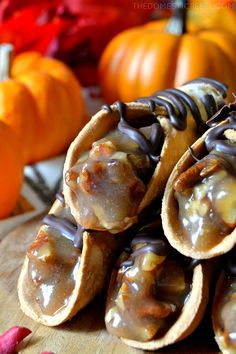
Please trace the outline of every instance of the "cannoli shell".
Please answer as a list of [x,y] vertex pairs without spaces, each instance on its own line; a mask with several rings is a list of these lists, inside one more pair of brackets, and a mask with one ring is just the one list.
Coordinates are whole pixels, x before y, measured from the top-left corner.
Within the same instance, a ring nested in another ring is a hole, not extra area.
[[[148,184],[146,192],[137,210],[137,215],[133,218],[132,223],[136,221],[139,213],[157,197],[162,194],[167,180],[174,166],[180,157],[193,142],[197,139],[198,135],[196,124],[192,117],[190,111],[187,118],[187,128],[183,131],[175,129],[170,122],[164,108],[157,106],[155,112],[156,118],[160,123],[164,132],[164,141],[160,155],[160,160],[157,164],[156,168]],[[89,122],[83,129],[72,143],[67,153],[64,168],[64,174],[76,163],[82,152],[89,150],[94,142],[104,137],[108,132],[116,127],[119,121],[119,117],[116,106],[111,106],[114,111],[111,113],[102,108],[98,113],[93,116]],[[132,120],[136,120],[140,116],[150,114],[150,107],[146,104],[137,102],[127,103],[127,119],[132,125]],[[70,207],[72,214],[77,222],[81,225],[80,212],[77,207],[75,194],[67,185],[64,178],[64,193],[66,202]],[[131,225],[126,225],[124,220],[124,224],[120,226],[121,231]],[[88,227],[96,229],[96,225],[91,225]]]
[[[112,263],[118,244],[114,236],[106,232],[101,233],[98,235],[88,232],[83,232],[83,246],[81,256],[81,261],[76,280],[74,289],[70,297],[68,304],[51,316],[43,314],[40,307],[30,291],[31,285],[28,278],[28,268],[29,260],[27,256],[26,256],[20,275],[18,282],[18,295],[22,311],[28,316],[34,320],[48,326],[56,326],[73,317],[77,312],[88,304],[103,288],[107,279],[108,273]],[[57,199],[49,212],[56,214],[60,211],[61,204]],[[45,230],[45,225],[43,225],[40,230]]]
[[192,289],[190,295],[181,312],[177,320],[166,333],[166,334],[159,338],[146,342],[142,342],[121,338],[127,345],[137,348],[145,350],[156,350],[172,344],[182,340],[191,334],[196,328],[199,324],[204,315],[206,307],[208,301],[209,291],[209,285],[213,268],[215,267],[206,263],[204,264],[200,264],[195,268],[193,272],[192,285]]
[[[175,166],[167,182],[162,203],[162,221],[164,233],[172,247],[173,247],[181,253],[186,256],[197,259],[207,259],[224,254],[233,248],[236,243],[236,228],[229,234],[222,238],[222,241],[210,249],[199,251],[194,249],[194,248],[183,242],[182,233],[183,235],[183,229],[179,219],[179,211],[178,204],[174,196],[174,191],[173,186],[174,182],[179,175],[193,165],[195,162],[189,151],[186,151]],[[207,132],[193,144],[191,148],[193,153],[197,157],[202,156],[205,151],[205,146],[204,142],[207,134]],[[219,124],[225,124],[223,122]]]

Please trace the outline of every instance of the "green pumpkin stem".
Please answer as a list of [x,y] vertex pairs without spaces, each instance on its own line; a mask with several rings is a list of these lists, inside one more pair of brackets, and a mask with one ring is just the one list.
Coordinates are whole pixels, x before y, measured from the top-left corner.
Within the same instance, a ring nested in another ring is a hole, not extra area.
[[1,44],[0,47],[0,81],[4,81],[9,79],[11,66],[13,55],[13,46],[10,44]]
[[176,0],[175,2],[175,6],[172,17],[169,20],[166,29],[167,32],[178,35],[181,35],[187,32],[186,26],[187,10],[188,5],[188,1],[184,0]]

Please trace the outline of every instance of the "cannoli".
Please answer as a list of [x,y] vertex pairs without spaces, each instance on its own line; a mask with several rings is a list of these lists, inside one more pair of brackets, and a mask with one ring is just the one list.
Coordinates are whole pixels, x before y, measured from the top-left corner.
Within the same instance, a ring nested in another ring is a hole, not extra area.
[[[160,92],[154,96],[127,104],[118,102],[111,106],[104,106],[82,130],[69,149],[66,158],[63,175],[63,184],[64,202],[56,201],[38,233],[36,239],[28,250],[19,280],[18,292],[22,309],[28,315],[37,321],[50,326],[57,325],[67,320],[94,298],[104,285],[107,277],[112,268],[111,264],[124,238],[124,231],[136,224],[141,213],[157,195],[161,195],[170,172],[179,157],[196,138],[212,110],[214,111],[222,105],[226,97],[226,87],[217,81],[206,79],[201,79],[176,89]],[[60,218],[66,218],[65,222]]]
[[55,326],[69,319],[94,298],[102,289],[106,281],[106,277],[109,269],[113,263],[113,259],[121,238],[117,241],[115,235],[112,235],[107,232],[85,231],[77,225],[72,216],[68,207],[64,203],[64,199],[61,194],[60,199],[55,201],[49,213],[43,220],[43,224],[40,229],[35,240],[29,247],[21,272],[18,283],[18,295],[22,310],[27,315],[36,321],[48,326]]
[[178,159],[199,136],[199,130],[204,129],[206,120],[221,107],[226,97],[226,86],[214,80],[202,78],[188,83],[178,88],[157,92],[153,96],[139,99],[134,102],[125,104],[118,101],[110,106],[105,106],[96,114],[79,134],[68,150],[64,168],[64,191],[66,203],[70,206],[72,214],[77,222],[85,228],[102,231],[107,230],[112,233],[117,233],[125,230],[137,221],[139,213],[158,196],[162,194],[168,177]]
[[184,255],[199,259],[205,259],[217,256],[225,253],[234,247],[236,240],[236,123],[236,102],[223,107],[208,123],[212,128],[193,144],[191,148],[185,153],[176,165],[171,174],[167,183],[163,198],[162,211],[163,228],[166,236],[171,245]]
[[207,263],[203,264],[198,261],[182,256],[171,247],[164,236],[161,227],[161,223],[159,219],[139,229],[131,242],[130,248],[125,248],[118,261],[116,268],[113,272],[108,292],[106,307],[105,321],[108,332],[121,338],[128,345],[145,350],[155,350],[182,340],[193,332],[203,317],[208,300],[210,267]]
[[212,319],[216,342],[218,343],[219,347],[224,354],[236,354],[236,247],[230,253],[226,255],[227,260],[225,263],[225,268],[220,275],[217,283],[214,301],[212,309]]

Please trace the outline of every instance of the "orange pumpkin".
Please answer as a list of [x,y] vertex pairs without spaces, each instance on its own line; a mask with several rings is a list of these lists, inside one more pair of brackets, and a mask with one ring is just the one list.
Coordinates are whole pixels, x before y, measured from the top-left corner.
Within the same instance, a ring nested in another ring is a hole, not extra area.
[[18,199],[23,179],[23,166],[24,168],[22,153],[22,148],[15,134],[12,130],[8,125],[1,121],[0,122],[0,172],[0,219],[4,218],[10,215],[14,208]]
[[9,77],[9,64],[12,48],[6,45],[7,46],[0,46],[0,121],[3,121],[11,127],[22,142],[23,150],[23,158],[26,163],[31,159],[32,148],[35,141],[36,119],[37,113],[34,101],[31,95],[23,84]]
[[[80,85],[70,69],[63,63],[55,59],[44,58],[39,53],[31,52],[25,52],[15,57],[11,67],[11,80],[7,74],[4,81],[0,85],[0,99],[2,90],[6,87],[4,92],[3,109],[0,119],[8,123],[23,142],[24,148],[24,161],[28,163],[46,159],[62,152],[66,149],[82,127],[86,123],[84,102]],[[9,53],[5,55],[5,62],[10,61],[7,57]],[[24,90],[24,95],[20,92]]]
[[188,13],[188,18],[191,22],[201,26],[202,28],[219,29],[228,31],[234,33],[236,36],[236,14],[235,1],[231,0],[198,0],[197,7],[195,0],[190,1]]
[[33,52],[24,52],[15,57],[12,68],[12,77],[20,77],[23,73],[23,75],[29,71],[41,71],[45,72],[51,76],[56,80],[63,86],[69,105],[71,119],[70,118],[70,123],[71,135],[69,141],[73,140],[81,129],[87,122],[88,117],[86,116],[84,101],[82,93],[82,89],[80,84],[68,66],[59,60],[45,57],[43,57],[40,53],[32,51]]
[[163,22],[156,21],[143,26],[130,29],[121,33],[114,37],[105,49],[102,55],[99,65],[99,75],[103,94],[106,101],[111,102],[117,100],[130,101],[138,97],[152,94],[155,91],[178,86],[188,81],[201,76],[210,77],[226,83],[231,91],[236,90],[236,38],[233,34],[220,31],[199,31],[187,33],[185,29],[186,7],[184,6],[180,9],[176,9],[173,16],[167,24],[166,31],[163,30]]

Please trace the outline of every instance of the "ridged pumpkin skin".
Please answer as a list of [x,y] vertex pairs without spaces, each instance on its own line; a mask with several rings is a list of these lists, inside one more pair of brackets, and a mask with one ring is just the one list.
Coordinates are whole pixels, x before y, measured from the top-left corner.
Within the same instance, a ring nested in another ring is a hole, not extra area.
[[27,162],[33,162],[45,159],[51,157],[64,151],[80,130],[85,125],[86,121],[85,108],[82,94],[82,90],[77,80],[69,68],[61,62],[55,59],[45,58],[36,52],[25,52],[15,57],[12,67],[11,76],[25,87],[33,98],[36,111],[35,117],[36,123],[36,132],[30,158]]
[[22,155],[22,148],[15,134],[12,130],[8,125],[1,121],[0,122],[0,172],[0,219],[4,218],[10,215],[14,208],[18,199],[23,179],[23,169],[24,167]]
[[34,70],[38,71],[43,71],[47,73],[55,79],[60,82],[66,91],[67,96],[69,101],[71,110],[71,114],[73,118],[70,123],[71,125],[71,139],[74,139],[83,126],[87,123],[88,116],[86,115],[84,101],[80,84],[70,69],[62,62],[56,59],[46,58],[48,57],[43,57],[40,53],[31,51],[33,52],[25,52],[20,54],[15,58],[12,69],[12,74],[14,78],[29,71]]
[[70,126],[69,105],[63,87],[60,86],[54,78],[45,72],[33,71],[19,76],[18,80],[27,87],[34,99],[38,114],[37,119],[37,130],[35,142],[32,152],[31,161],[38,161],[55,155],[65,150],[66,146],[69,146]]
[[226,83],[231,91],[236,90],[236,37],[232,34],[220,31],[199,31],[192,33],[186,33],[182,35],[176,35],[164,31],[164,22],[157,21],[125,31],[114,37],[105,49],[102,55],[99,65],[99,75],[103,94],[106,101],[111,102],[116,100],[131,101],[137,97],[149,95],[155,91],[178,86],[188,81],[201,76],[209,77]]
[[16,80],[12,79],[8,79],[8,80],[0,82],[0,121],[2,121],[11,127],[11,128],[15,133],[18,139],[22,141],[23,157],[25,164],[31,160],[32,148],[35,142],[36,134],[36,122],[37,112],[34,101],[32,96],[24,85]]
[[196,1],[194,0],[189,3],[188,19],[189,18],[191,22],[201,26],[202,28],[224,30],[228,32],[234,33],[236,36],[236,27],[235,25],[236,21],[235,0],[207,0],[208,6],[205,6],[207,1],[203,0],[198,0],[198,6],[196,6]]

